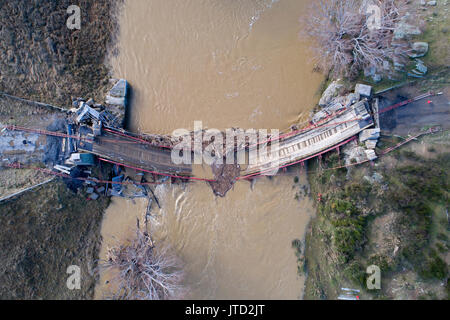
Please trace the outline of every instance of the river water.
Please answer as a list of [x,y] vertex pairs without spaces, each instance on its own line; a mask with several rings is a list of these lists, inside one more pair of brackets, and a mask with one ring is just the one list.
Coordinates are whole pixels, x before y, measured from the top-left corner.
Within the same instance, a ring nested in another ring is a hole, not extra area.
[[[116,77],[126,78],[133,89],[129,127],[136,131],[151,133],[169,133],[178,128],[192,129],[194,121],[202,121],[204,127],[223,129],[233,127],[275,129],[284,130],[294,123],[306,119],[317,100],[315,94],[322,79],[320,75],[312,72],[312,58],[307,44],[298,38],[309,0],[151,0],[128,0],[122,9],[120,20],[119,53],[110,60]],[[161,203],[161,211],[154,204],[150,224],[151,231],[154,241],[170,245],[184,262],[186,274],[185,284],[189,290],[188,299],[301,299],[304,279],[298,276],[295,253],[291,246],[292,240],[304,237],[306,227],[313,213],[311,199],[302,195],[295,200],[299,187],[294,187],[293,175],[270,178],[259,178],[252,188],[249,182],[238,182],[225,198],[216,198],[206,183],[195,183],[184,186],[159,185],[155,191]],[[137,218],[143,220],[146,203],[115,198],[105,215],[102,228],[103,243],[100,255],[104,259],[107,247],[133,237]],[[102,275],[95,296],[100,299],[105,290],[106,275]],[[301,184],[306,184],[306,177],[298,172]]]

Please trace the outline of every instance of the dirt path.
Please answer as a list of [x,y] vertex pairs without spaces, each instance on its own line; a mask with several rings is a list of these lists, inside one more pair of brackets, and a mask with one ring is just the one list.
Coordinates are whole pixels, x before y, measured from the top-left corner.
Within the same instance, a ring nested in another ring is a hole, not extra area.
[[[387,112],[380,115],[381,129],[392,134],[405,135],[418,132],[424,127],[435,126],[441,126],[444,130],[450,128],[450,88],[448,87],[442,90],[443,95],[434,96],[411,103],[399,108]],[[409,86],[383,93],[380,100],[380,110],[394,104],[417,96],[423,93],[421,86]]]

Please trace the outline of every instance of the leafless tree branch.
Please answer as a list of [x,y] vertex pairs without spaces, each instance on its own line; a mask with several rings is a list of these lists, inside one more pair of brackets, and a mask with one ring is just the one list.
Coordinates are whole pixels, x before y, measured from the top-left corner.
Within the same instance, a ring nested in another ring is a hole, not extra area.
[[377,28],[370,28],[368,24],[370,16],[365,11],[360,0],[315,0],[315,7],[307,25],[306,33],[314,40],[318,66],[324,71],[332,71],[335,76],[354,76],[367,67],[374,67],[378,70],[382,70],[384,61],[403,60],[407,45],[399,42],[393,45],[393,33],[396,25],[404,14],[404,0],[384,0],[372,1],[380,8],[381,18]]
[[112,271],[116,276],[111,282],[118,286],[117,290],[111,297],[112,299],[123,300],[160,300],[179,299],[183,294],[184,290],[181,284],[184,276],[179,259],[169,252],[168,248],[155,248],[148,234],[143,232],[138,229],[136,238],[130,245],[123,245],[109,249],[106,261],[100,263],[100,268],[106,271]]

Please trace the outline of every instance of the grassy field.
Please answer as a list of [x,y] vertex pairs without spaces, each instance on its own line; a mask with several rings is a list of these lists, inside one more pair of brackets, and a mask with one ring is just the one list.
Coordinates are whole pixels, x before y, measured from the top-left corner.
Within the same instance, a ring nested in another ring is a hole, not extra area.
[[[19,0],[0,2],[1,39],[0,44],[0,91],[8,94],[67,108],[71,107],[72,97],[94,98],[97,102],[103,102],[103,96],[109,85],[109,71],[105,63],[108,54],[113,48],[117,25],[114,15],[117,3],[122,1],[100,0],[96,1],[82,0],[46,0],[40,1]],[[73,194],[62,182],[53,182],[0,205],[0,299],[92,299],[95,280],[94,272],[100,243],[100,227],[103,213],[109,202],[106,198],[87,203],[85,193]],[[48,110],[0,97],[0,123],[44,128],[54,116]],[[32,171],[15,171],[7,169],[0,172],[1,193],[6,194],[28,186],[33,182],[39,182],[42,178]],[[71,291],[66,288],[66,270],[69,265],[79,265],[81,269],[81,290]],[[81,30],[70,30],[66,27],[67,9],[71,5],[78,5],[81,9]]]
[[[109,202],[109,198],[103,197],[96,201],[86,202],[87,195],[80,191],[78,195],[69,191],[64,183],[57,181],[41,187],[16,199],[0,204],[0,299],[89,299],[93,296],[95,281],[95,268],[97,263],[100,241],[100,227],[103,213]],[[68,275],[65,270],[71,265],[78,265],[81,269],[81,290],[68,290],[66,286]]]
[[[99,0],[95,1],[83,0],[46,0],[40,1],[16,0],[16,1],[0,1],[0,20],[2,27],[1,31],[0,54],[2,61],[0,68],[0,91],[28,99],[50,103],[64,107],[71,107],[71,97],[97,98],[98,102],[108,84],[109,76],[109,71],[104,63],[111,45],[113,37],[117,29],[117,25],[113,15],[115,4],[120,1]],[[71,5],[78,5],[81,10],[81,30],[69,30],[66,26],[66,22],[69,17],[66,9]]]

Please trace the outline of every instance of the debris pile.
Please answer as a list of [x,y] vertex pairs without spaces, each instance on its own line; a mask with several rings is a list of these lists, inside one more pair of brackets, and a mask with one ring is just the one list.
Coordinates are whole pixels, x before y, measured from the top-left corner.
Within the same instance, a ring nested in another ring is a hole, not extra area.
[[223,164],[219,165],[214,163],[212,166],[212,171],[216,180],[209,183],[213,190],[214,194],[224,198],[226,194],[231,189],[236,181],[236,179],[240,174],[241,170],[239,164]]
[[[337,91],[338,85],[334,82],[325,91],[321,99],[323,108],[312,117],[312,123],[317,123],[324,119],[361,101],[365,101],[366,105],[374,115],[375,124],[375,128],[363,130],[359,135],[359,141],[354,141],[346,145],[343,149],[347,165],[355,162],[358,163],[368,160],[373,161],[378,157],[375,152],[375,148],[380,137],[380,133],[378,111],[378,100],[374,99],[372,106],[368,103],[372,96],[372,87],[364,84],[356,84],[354,92],[340,96],[336,96],[330,92]],[[333,96],[332,99],[328,97]]]

